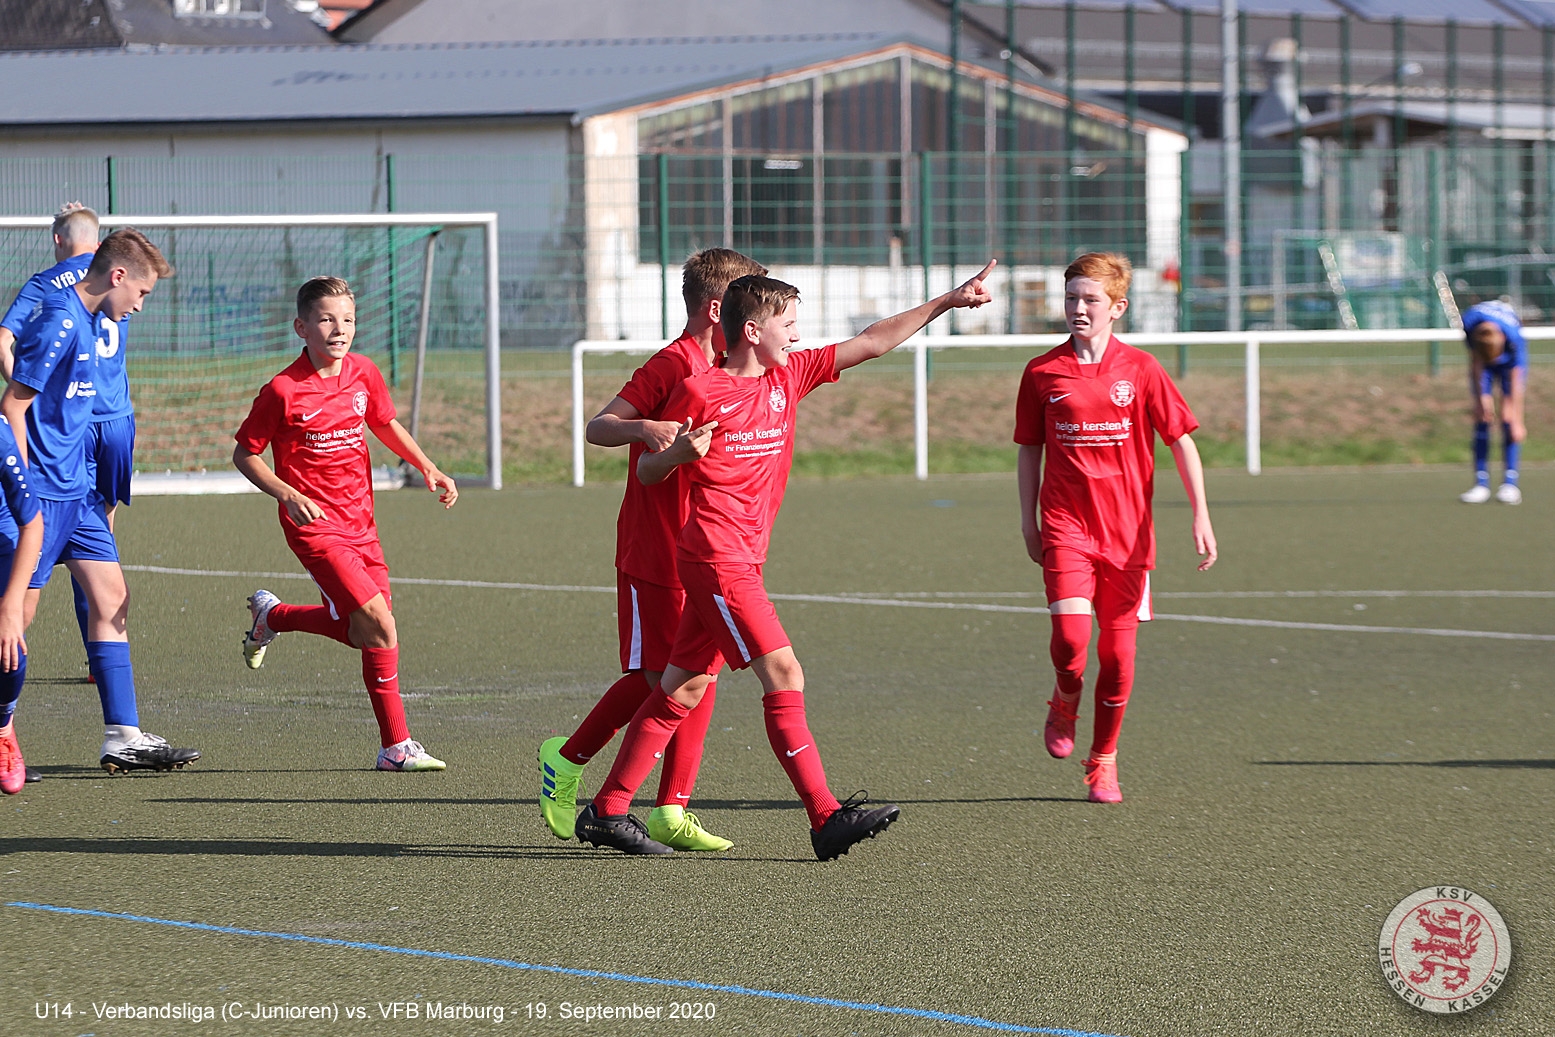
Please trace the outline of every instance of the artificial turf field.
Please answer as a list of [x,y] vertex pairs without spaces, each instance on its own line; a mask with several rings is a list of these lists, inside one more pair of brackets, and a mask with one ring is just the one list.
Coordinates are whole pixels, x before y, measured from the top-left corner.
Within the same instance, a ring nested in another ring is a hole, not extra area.
[[[447,515],[421,492],[382,494],[377,505],[387,553],[398,577],[544,585],[546,590],[399,583],[395,601],[412,732],[451,765],[440,775],[374,773],[375,731],[354,652],[302,634],[283,635],[258,673],[244,669],[237,646],[254,586],[311,601],[303,580],[132,571],[132,628],[144,727],[206,753],[186,772],[111,779],[96,768],[99,717],[61,579],[45,591],[17,726],[24,752],[47,778],[0,803],[0,1034],[205,1033],[964,1034],[989,1026],[1117,1035],[1555,1033],[1555,811],[1555,543],[1549,535],[1555,472],[1526,472],[1524,507],[1460,506],[1461,471],[1209,474],[1222,561],[1208,574],[1194,572],[1181,489],[1169,468],[1159,480],[1156,622],[1142,631],[1137,685],[1119,751],[1123,805],[1088,805],[1080,778],[1090,694],[1075,758],[1048,759],[1039,735],[1051,678],[1038,571],[1023,557],[1011,476],[794,482],[778,526],[766,580],[774,595],[895,596],[914,607],[825,600],[777,602],[807,672],[809,714],[835,792],[864,788],[903,807],[900,823],[835,863],[814,861],[801,809],[766,744],[754,678],[725,675],[694,806],[705,824],[738,844],[726,855],[639,859],[554,840],[536,816],[535,746],[572,728],[616,674],[615,595],[586,590],[611,584],[617,486],[471,492]],[[1385,915],[1409,892],[1447,882],[1486,894],[1510,924],[1516,956],[1504,991],[1469,1015],[1441,1020],[1402,1005],[1383,984],[1374,946]],[[142,498],[119,521],[128,566],[296,574],[264,497]],[[137,1022],[98,1018],[92,1005],[337,1006],[339,1021]],[[714,1021],[563,1021],[561,1005],[715,1004]],[[1545,640],[1207,623],[1171,616],[1544,636]],[[505,1021],[425,1019],[435,1002],[503,1007]],[[743,987],[789,997],[628,981],[625,977]],[[140,920],[47,911],[17,903],[142,916]],[[417,1019],[382,1018],[395,1002],[417,1002]],[[154,919],[250,930],[259,935],[159,925]],[[517,968],[517,964],[614,973],[616,978]],[[69,1003],[73,1018],[35,1018],[41,1007]],[[599,758],[584,778],[595,789],[609,762]],[[1494,591],[1480,596],[1375,593]]]

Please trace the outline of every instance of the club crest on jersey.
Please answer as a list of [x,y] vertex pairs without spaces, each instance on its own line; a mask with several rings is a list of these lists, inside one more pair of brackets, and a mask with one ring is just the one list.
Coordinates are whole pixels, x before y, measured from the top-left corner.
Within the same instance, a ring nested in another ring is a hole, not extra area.
[[1110,392],[1111,402],[1120,407],[1126,407],[1135,399],[1135,389],[1131,382],[1124,380],[1119,380],[1112,385]]
[[782,387],[778,387],[771,390],[769,397],[769,405],[770,409],[776,412],[782,412],[786,406],[786,395]]
[[364,416],[368,405],[368,394],[364,391],[358,391],[354,394],[353,401],[353,411],[358,416]]

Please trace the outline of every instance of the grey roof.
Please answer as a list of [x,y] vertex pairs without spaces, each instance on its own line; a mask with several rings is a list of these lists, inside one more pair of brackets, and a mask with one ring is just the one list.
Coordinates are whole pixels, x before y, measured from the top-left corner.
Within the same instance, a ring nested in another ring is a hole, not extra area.
[[307,15],[295,10],[287,0],[266,0],[260,17],[176,17],[170,0],[0,0],[0,51],[105,48],[166,45],[214,46],[237,45],[297,45],[330,46],[334,39]]
[[[1551,111],[1542,105],[1509,103],[1498,106],[1492,103],[1460,102],[1450,106],[1444,101],[1406,100],[1400,105],[1391,100],[1370,99],[1352,104],[1348,117],[1354,122],[1393,118],[1401,113],[1409,123],[1444,128],[1452,124],[1465,131],[1521,139],[1543,139],[1550,125]],[[1341,128],[1346,114],[1338,107],[1314,114],[1303,123],[1303,132],[1312,135],[1335,135]],[[1264,135],[1273,137],[1286,136],[1295,132],[1293,122],[1287,121],[1269,124]]]
[[[0,54],[0,125],[159,123],[363,118],[523,116],[589,114],[855,54],[888,41],[884,34],[851,34],[568,41],[486,44],[261,48],[174,48],[140,51],[39,52]],[[38,89],[48,82],[78,83],[115,82],[114,91]]]
[[[916,42],[882,33],[811,34],[609,40],[563,40],[492,44],[373,45],[318,48],[165,48],[141,50],[0,53],[0,125],[191,123],[399,118],[581,117],[664,100]],[[114,91],[38,89],[46,83],[113,82]],[[1168,127],[1172,121],[1149,116],[1141,122]],[[1112,108],[1112,102],[1087,96],[1086,102]],[[1023,81],[1058,88],[1025,75]]]
[[[1441,23],[1451,19],[1461,24],[1488,25],[1498,24],[1516,28],[1555,26],[1555,6],[1548,0],[1237,0],[1243,15],[1283,17],[1295,13],[1311,18],[1338,19],[1347,16],[1366,21],[1389,22],[1398,17],[1409,23]],[[1117,10],[1132,4],[1140,11],[1191,11],[1201,14],[1219,14],[1222,0],[1075,0],[1079,10]],[[966,8],[987,23],[1003,25],[1001,0],[974,0]],[[1017,0],[1021,8],[1064,8],[1068,0]],[[485,0],[463,0],[467,3],[481,3]]]

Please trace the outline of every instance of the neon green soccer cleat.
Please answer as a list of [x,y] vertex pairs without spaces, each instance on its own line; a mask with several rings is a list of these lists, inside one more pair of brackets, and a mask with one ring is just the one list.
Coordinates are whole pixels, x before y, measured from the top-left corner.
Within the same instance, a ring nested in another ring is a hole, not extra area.
[[647,826],[650,838],[678,850],[719,852],[734,847],[732,841],[709,833],[701,827],[696,816],[676,804],[654,807],[649,815]]
[[584,766],[567,760],[559,753],[568,738],[559,736],[543,741],[539,751],[539,766],[541,777],[541,789],[539,797],[541,816],[554,835],[559,839],[570,840],[575,835],[576,803]]

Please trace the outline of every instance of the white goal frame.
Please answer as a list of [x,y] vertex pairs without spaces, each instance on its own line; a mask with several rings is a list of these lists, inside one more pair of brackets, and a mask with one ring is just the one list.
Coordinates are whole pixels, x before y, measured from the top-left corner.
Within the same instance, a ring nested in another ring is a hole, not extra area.
[[[498,220],[496,212],[435,213],[416,213],[235,215],[139,215],[97,214],[101,227],[217,228],[222,227],[389,227],[402,226],[483,227],[486,268],[485,300],[486,310],[485,358],[488,480],[491,489],[502,489],[500,294]],[[0,216],[0,229],[50,228],[55,217],[51,216]]]
[[[1271,331],[1126,334],[1128,344],[1144,347],[1168,347],[1182,345],[1242,345],[1245,352],[1245,413],[1247,472],[1261,474],[1261,349],[1262,345],[1323,344],[1375,344],[1463,342],[1463,331],[1451,328],[1423,328],[1327,331]],[[919,334],[898,348],[914,353],[914,416],[915,472],[918,481],[928,478],[928,350],[957,348],[1020,348],[1037,355],[1068,340],[1064,334],[927,336]],[[584,486],[584,357],[589,354],[650,354],[667,344],[657,340],[579,340],[572,348],[573,486]],[[1555,340],[1555,327],[1524,327],[1523,336],[1530,341]]]

